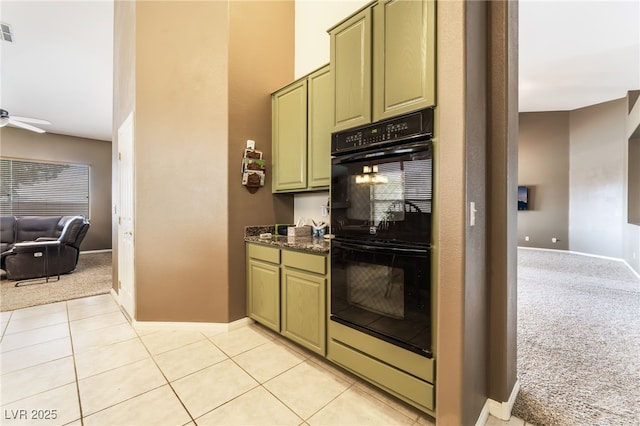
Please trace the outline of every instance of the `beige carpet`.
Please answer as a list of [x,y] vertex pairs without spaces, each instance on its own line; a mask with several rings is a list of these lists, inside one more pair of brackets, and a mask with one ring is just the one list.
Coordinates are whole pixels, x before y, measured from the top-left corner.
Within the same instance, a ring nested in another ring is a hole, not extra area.
[[521,388],[513,409],[513,415],[535,425],[546,426],[640,425],[640,281],[622,262],[567,253],[518,249],[518,352],[517,365]]
[[0,284],[0,312],[9,311],[39,305],[108,293],[112,286],[112,252],[81,253],[76,270],[69,274],[61,275],[60,281],[51,280],[47,283],[15,286],[16,281],[10,281],[3,279]]

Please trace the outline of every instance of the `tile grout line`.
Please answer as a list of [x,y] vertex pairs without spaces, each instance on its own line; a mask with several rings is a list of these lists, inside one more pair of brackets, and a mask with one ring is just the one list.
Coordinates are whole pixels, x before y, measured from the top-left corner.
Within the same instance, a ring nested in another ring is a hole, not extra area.
[[[197,418],[200,418],[228,404],[246,394],[260,387],[264,388],[268,392],[272,393],[267,389],[262,384],[240,365],[230,355],[217,345],[211,339],[211,337],[201,332],[201,333],[205,338],[209,342],[226,356],[228,360],[232,362],[239,368],[256,382],[256,386],[254,386],[246,391],[240,394],[204,413]],[[197,424],[196,421],[186,407],[169,382],[172,390],[185,409],[188,413],[194,423]],[[249,351],[257,348],[267,343],[267,341],[253,348],[239,353],[234,356],[240,355]],[[181,378],[175,380],[178,380],[196,373],[205,369],[211,367],[210,365],[201,369],[191,373]],[[290,407],[283,403],[287,408],[299,418],[302,418],[293,410]],[[218,363],[212,364],[212,366],[217,364],[225,361],[219,361]],[[283,402],[279,400],[279,398],[278,401]]]
[[5,326],[3,328],[2,333],[0,337],[0,342],[2,342],[6,333],[6,331],[12,318],[15,311],[13,309],[12,311],[8,311],[10,312],[9,317],[6,322]]
[[[185,404],[179,396],[169,380],[151,352],[134,326],[129,321],[129,324],[133,330],[136,335],[138,339],[145,349],[149,355],[152,361],[156,367],[164,378],[167,384],[176,397],[179,402],[193,423],[196,424],[195,419],[191,413],[187,408]],[[199,333],[206,338],[207,336],[203,333]],[[128,321],[128,316],[125,315]],[[183,347],[188,345],[184,345]]]
[[77,393],[79,410],[81,426],[84,426],[84,418],[82,406],[82,402],[79,385],[77,366],[75,353],[74,349],[73,338],[69,316],[69,307],[67,302],[65,302],[66,311],[67,319],[67,323],[71,348],[71,354],[73,362],[76,390]]
[[[128,320],[128,317],[124,317],[127,318],[127,322],[136,335],[136,337],[122,341],[116,342],[111,343],[110,345],[116,344],[136,339],[141,343],[145,350],[149,355],[156,366],[174,393],[175,395],[173,388],[161,369],[155,361],[152,354],[149,351],[146,345],[145,345],[137,331],[131,324]],[[109,406],[103,408],[90,415],[92,415],[103,411],[116,406],[123,403],[160,388],[165,385],[160,385],[160,386],[153,388],[138,394]],[[192,417],[178,396],[178,399],[185,409],[190,418],[194,421]],[[97,374],[102,374],[109,371],[112,371],[123,366],[121,366],[108,370],[107,370]],[[136,361],[125,364],[124,366],[132,364],[140,361]],[[82,417],[82,424],[84,424],[84,417]],[[75,366],[75,356],[74,358],[74,368]]]
[[[245,369],[231,357],[228,358],[233,362],[243,371],[255,380],[259,385],[228,401],[205,414],[207,414],[243,395],[261,386],[265,391],[271,395],[285,407],[288,409],[305,423],[318,412],[336,399],[340,395],[353,386],[351,383],[349,387],[328,402],[310,416],[308,418],[304,418],[296,411],[267,388],[264,384],[280,376],[304,363],[308,361],[310,357],[308,357],[299,363],[279,373],[275,376],[262,383],[252,376],[250,372]],[[256,347],[240,353],[235,356],[237,356],[259,347],[267,343],[262,343],[264,344],[256,346]],[[280,336],[273,336],[275,337],[269,340],[273,342],[280,338]],[[295,349],[290,349],[296,352]],[[331,374],[328,370],[327,373]]]
[[[197,418],[208,414],[255,389],[261,387],[291,412],[305,423],[319,412],[332,403],[342,395],[351,389],[359,389],[400,414],[407,416],[391,404],[357,385],[357,383],[362,381],[357,378],[344,389],[306,418],[302,418],[302,416],[269,390],[265,384],[306,362],[310,362],[321,368],[326,374],[336,375],[323,365],[324,358],[316,358],[314,354],[309,354],[305,351],[300,352],[292,345],[284,344],[285,348],[293,351],[304,357],[302,361],[270,378],[262,383],[255,379],[257,385],[243,393],[208,411]],[[85,420],[79,386],[79,373],[74,344],[73,334],[71,328],[71,321],[69,316],[70,306],[65,302],[66,321],[71,347],[75,381],[80,414],[80,424],[84,425]],[[134,332],[136,337],[158,369],[174,394],[187,413],[192,422],[197,422],[186,407],[162,369],[136,329],[129,323]],[[203,341],[208,341],[244,372],[253,378],[253,376],[232,357],[215,344],[213,340],[214,336],[210,336],[203,332],[199,332],[200,336],[204,336]],[[99,412],[117,405],[164,386],[164,384],[159,386],[97,411]],[[278,344],[287,343],[281,336],[277,335],[268,340]],[[3,331],[3,335],[13,317],[13,310],[6,323],[7,327]],[[413,425],[420,425],[420,416],[413,420]],[[235,357],[266,344],[266,342],[261,345],[235,355]],[[179,349],[192,343],[187,344],[170,350]],[[196,371],[182,377],[197,373]],[[115,342],[111,344],[117,344],[123,342]],[[107,312],[99,315],[107,315]],[[209,367],[203,367],[200,371]]]
[[[58,322],[52,324],[48,324],[41,326],[39,326],[22,330],[15,332],[8,333],[4,332],[3,335],[3,339],[5,335],[9,336],[22,333],[29,332],[41,329],[58,325],[61,325],[69,322],[68,319],[67,320]],[[13,314],[12,317],[11,317],[13,321],[19,321],[22,319],[13,319]],[[9,322],[7,322],[7,328],[6,326],[7,330],[9,326]]]
[[[267,388],[264,384],[280,376],[306,362],[310,360],[313,356],[312,354],[299,363],[281,372],[263,383],[258,382],[258,380],[253,377],[250,372],[245,369],[239,364],[236,361],[232,356],[228,358],[237,365],[241,369],[259,384],[255,387],[215,408],[217,409],[239,397],[259,387],[261,387],[278,401],[306,424],[308,420],[354,386],[355,382],[350,384],[341,392],[317,410],[311,414],[308,418],[304,418],[296,411]],[[275,335],[269,339],[271,342],[275,342],[283,337],[279,335]],[[235,355],[235,357],[255,349],[265,344],[266,342],[253,348]],[[297,351],[293,348],[288,348],[304,356],[306,354]],[[284,342],[277,342],[277,344],[284,344],[285,348],[289,346]],[[335,375],[325,368],[325,373]],[[215,410],[215,409],[205,413],[207,414]],[[214,345],[216,344],[212,341]]]

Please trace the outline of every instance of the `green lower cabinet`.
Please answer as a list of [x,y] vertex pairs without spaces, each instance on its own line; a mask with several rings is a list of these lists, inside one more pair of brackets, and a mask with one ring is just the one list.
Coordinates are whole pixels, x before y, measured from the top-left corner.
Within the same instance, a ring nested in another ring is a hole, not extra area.
[[253,244],[246,245],[247,263],[247,308],[249,317],[276,331],[280,332],[280,249]]
[[327,281],[326,277],[289,269],[285,267],[283,271],[281,287],[282,291],[282,334],[292,340],[323,356],[326,352],[325,334],[326,322],[325,294]]
[[435,359],[427,358],[333,321],[328,321],[329,259],[327,255],[320,255],[259,244],[246,243],[247,263],[247,304],[249,317],[281,334],[290,340],[314,352],[428,414],[435,417]]
[[246,247],[247,261],[247,313],[249,317],[312,351],[325,357],[326,351],[326,318],[327,270],[327,256],[277,248],[258,244],[248,243]]
[[279,289],[280,271],[279,267],[251,259],[249,262],[249,316],[259,322],[276,331],[280,331]]

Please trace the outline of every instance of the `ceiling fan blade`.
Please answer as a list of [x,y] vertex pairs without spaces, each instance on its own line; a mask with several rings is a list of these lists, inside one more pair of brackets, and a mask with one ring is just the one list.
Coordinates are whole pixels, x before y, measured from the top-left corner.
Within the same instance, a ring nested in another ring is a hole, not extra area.
[[49,121],[35,118],[24,117],[18,116],[13,116],[12,114],[11,118],[21,122],[22,122],[45,125],[49,125],[51,124]]
[[44,130],[39,128],[19,121],[14,119],[14,117],[10,117],[7,124],[17,127],[32,131],[39,133],[45,133],[45,131]]

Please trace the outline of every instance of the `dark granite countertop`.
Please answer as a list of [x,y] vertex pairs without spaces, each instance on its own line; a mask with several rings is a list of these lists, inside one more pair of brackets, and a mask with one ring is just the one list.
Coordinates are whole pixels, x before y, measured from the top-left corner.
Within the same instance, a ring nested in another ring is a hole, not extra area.
[[[244,240],[247,242],[273,246],[290,249],[305,251],[315,254],[328,254],[330,247],[330,239],[307,236],[309,237],[299,237],[277,236],[274,233],[276,229],[272,226],[254,226],[252,227],[246,227]],[[271,233],[272,237],[267,239],[259,237],[263,233]]]

